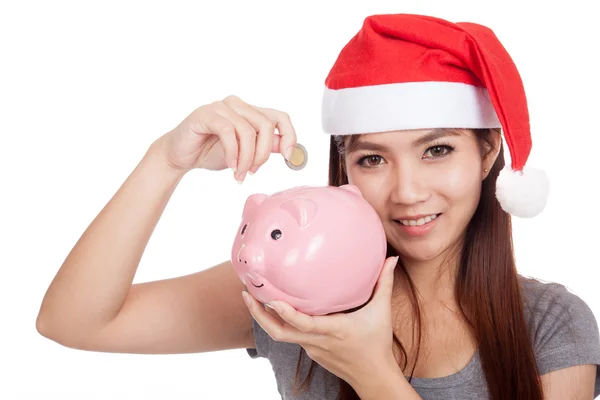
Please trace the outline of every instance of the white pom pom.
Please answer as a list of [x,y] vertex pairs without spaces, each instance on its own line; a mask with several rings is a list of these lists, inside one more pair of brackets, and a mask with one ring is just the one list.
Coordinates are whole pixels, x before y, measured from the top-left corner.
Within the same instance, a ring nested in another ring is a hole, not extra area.
[[541,212],[545,207],[549,192],[549,180],[545,172],[542,170],[526,167],[522,171],[514,171],[507,165],[500,173],[497,179],[496,186],[496,196],[501,205],[504,210],[512,215],[519,217],[533,217]]

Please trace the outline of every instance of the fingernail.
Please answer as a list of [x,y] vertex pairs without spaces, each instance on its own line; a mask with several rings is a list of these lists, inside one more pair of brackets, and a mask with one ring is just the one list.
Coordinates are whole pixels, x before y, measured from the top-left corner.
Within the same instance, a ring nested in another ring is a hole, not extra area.
[[283,313],[282,312],[282,309],[280,304],[276,301],[272,301],[271,303],[268,303],[268,306],[273,309],[279,314]]
[[229,166],[232,171],[235,172],[237,169],[237,160],[235,159],[231,161]]
[[253,167],[249,169],[248,173],[251,175],[255,174],[257,171],[259,167],[257,166],[253,166]]
[[247,292],[246,291],[242,291],[242,296],[244,301],[247,306],[251,305],[250,304]]
[[240,177],[239,179],[236,179],[239,185],[240,183],[240,186],[243,182],[246,176],[246,172],[244,172]]

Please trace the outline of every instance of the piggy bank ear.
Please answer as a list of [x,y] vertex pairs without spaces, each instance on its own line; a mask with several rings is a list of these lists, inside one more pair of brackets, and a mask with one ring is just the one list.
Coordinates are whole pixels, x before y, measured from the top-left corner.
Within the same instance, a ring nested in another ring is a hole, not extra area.
[[312,200],[304,198],[296,198],[287,201],[282,204],[281,208],[292,215],[293,218],[297,221],[298,225],[302,228],[306,227],[315,217],[318,211],[318,207],[316,203]]
[[267,196],[266,194],[257,193],[252,195],[248,197],[245,203],[242,215],[242,218],[246,216],[262,203]]
[[350,184],[345,184],[340,186],[339,187],[339,188],[355,193],[362,197],[362,193],[360,191],[357,186]]

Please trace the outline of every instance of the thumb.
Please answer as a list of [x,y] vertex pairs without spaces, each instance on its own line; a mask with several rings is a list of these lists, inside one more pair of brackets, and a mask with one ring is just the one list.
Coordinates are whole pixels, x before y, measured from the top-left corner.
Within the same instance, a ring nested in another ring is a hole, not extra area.
[[374,301],[380,301],[389,302],[392,294],[394,281],[394,271],[398,261],[398,256],[393,257],[389,257],[385,261],[376,286],[373,298]]

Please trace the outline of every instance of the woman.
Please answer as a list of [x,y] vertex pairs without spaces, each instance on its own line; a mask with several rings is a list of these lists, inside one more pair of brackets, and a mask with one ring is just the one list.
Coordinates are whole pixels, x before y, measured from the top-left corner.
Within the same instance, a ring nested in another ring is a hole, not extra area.
[[[358,34],[345,46],[328,76],[323,105],[324,130],[331,134],[329,184],[354,183],[380,216],[386,232],[389,256],[371,300],[357,310],[317,317],[303,315],[282,302],[272,302],[267,309],[246,294],[229,261],[193,275],[132,286],[133,277],[149,237],[182,176],[194,168],[219,170],[231,167],[237,180],[242,182],[247,172],[254,173],[276,151],[289,159],[297,137],[288,115],[280,111],[250,106],[235,96],[198,108],[173,130],[156,140],[131,175],[78,241],[50,285],[38,316],[37,329],[41,334],[66,346],[97,351],[152,353],[201,352],[246,347],[251,357],[267,357],[273,365],[282,397],[295,398],[427,399],[547,399],[592,398],[600,394],[600,340],[595,316],[582,300],[558,284],[546,284],[517,275],[512,249],[509,215],[534,216],[543,208],[547,191],[544,173],[524,167],[530,148],[527,107],[520,78],[507,53],[490,30],[476,24],[455,24],[435,18],[410,15],[369,16]],[[511,153],[511,168],[503,166],[502,133]],[[164,330],[147,329],[159,321]]]

